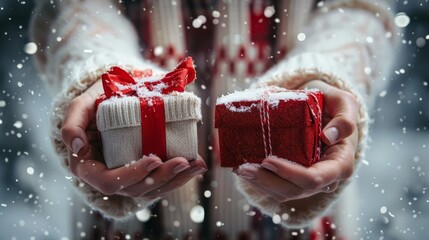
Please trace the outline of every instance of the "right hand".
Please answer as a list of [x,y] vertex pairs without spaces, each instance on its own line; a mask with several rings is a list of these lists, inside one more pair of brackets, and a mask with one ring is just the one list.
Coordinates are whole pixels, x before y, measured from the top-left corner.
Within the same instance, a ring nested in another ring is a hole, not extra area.
[[160,158],[153,156],[144,157],[135,163],[125,166],[113,169],[108,169],[104,162],[101,146],[95,122],[96,110],[95,101],[103,91],[101,81],[98,81],[82,94],[71,101],[66,112],[61,131],[64,143],[67,145],[69,154],[68,161],[69,168],[74,176],[106,195],[112,195],[116,194],[131,197],[139,197],[151,200],[165,195],[183,185],[194,177],[199,175],[207,171],[206,165],[200,155],[196,160],[189,161],[181,157],[172,158],[163,163]]
[[320,161],[308,167],[276,157],[270,156],[263,160],[260,168],[252,166],[236,169],[235,173],[239,176],[247,180],[252,187],[262,195],[271,197],[279,202],[287,202],[292,200],[296,200],[295,205],[304,206],[302,203],[308,204],[311,200],[304,201],[304,199],[317,194],[324,193],[328,193],[336,191],[340,183],[347,180],[354,175],[355,158],[358,146],[358,124],[360,104],[354,96],[347,92],[337,88],[319,80],[314,80],[301,87],[303,88],[318,89],[324,93],[323,125],[322,140],[326,145],[326,148],[322,154]]

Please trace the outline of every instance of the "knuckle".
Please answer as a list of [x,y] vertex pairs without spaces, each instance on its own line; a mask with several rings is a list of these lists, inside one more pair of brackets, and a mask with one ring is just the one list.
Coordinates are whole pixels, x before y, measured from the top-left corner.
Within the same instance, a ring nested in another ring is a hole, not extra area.
[[63,140],[67,138],[73,131],[73,130],[72,126],[68,125],[63,125],[61,129],[61,135],[63,139]]
[[341,119],[342,124],[343,128],[343,130],[346,134],[350,134],[354,132],[355,126],[355,124],[353,120],[348,117],[343,116]]
[[350,103],[356,105],[358,104],[358,102],[355,96],[351,93],[347,91],[344,91],[343,98],[348,102],[346,103]]
[[323,192],[329,193],[334,192],[337,190],[338,186],[338,182],[334,182],[336,183],[333,183],[327,186],[323,189]]
[[100,189],[100,192],[105,195],[108,196],[116,194],[115,193],[115,191],[113,191],[110,189]]
[[305,190],[311,191],[319,189],[324,183],[324,179],[321,177],[312,177],[314,178],[310,178],[307,183],[304,187]]
[[300,188],[296,188],[292,190],[289,192],[289,197],[296,197],[302,195],[304,192],[304,190]]
[[354,170],[354,165],[352,164],[347,164],[347,165],[343,167],[342,176],[343,179],[348,179],[353,176]]
[[330,186],[330,192],[333,192],[337,190],[338,186],[338,184],[334,184]]
[[102,182],[98,184],[98,189],[102,194],[107,195],[112,195],[116,193],[116,190],[110,183],[106,182]]

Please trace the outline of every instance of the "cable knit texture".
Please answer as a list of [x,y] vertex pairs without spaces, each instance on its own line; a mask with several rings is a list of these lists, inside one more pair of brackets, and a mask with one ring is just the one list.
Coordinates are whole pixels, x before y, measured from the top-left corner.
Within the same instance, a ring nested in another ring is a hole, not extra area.
[[[128,164],[130,160],[136,160],[141,158],[142,154],[141,118],[140,113],[140,102],[138,97],[123,97],[119,98],[111,98],[100,103],[97,112],[97,126],[101,134],[103,149],[103,153],[106,164],[110,169]],[[188,92],[179,93],[175,92],[163,97],[165,110],[166,130],[166,155],[167,159],[180,156],[190,160],[196,159],[198,153],[197,130],[197,123],[201,118],[201,103],[199,98],[192,93]]]
[[[287,9],[291,13],[297,12],[298,23],[307,26],[303,29],[290,18],[287,19],[288,28],[295,28],[287,34],[300,32],[306,35],[305,41],[290,42],[296,37],[288,35],[287,43],[282,44],[295,49],[288,49],[288,58],[281,61],[261,77],[257,85],[261,86],[274,85],[294,89],[312,80],[322,80],[334,86],[352,93],[361,105],[358,124],[359,132],[359,145],[356,154],[356,165],[363,156],[368,128],[368,118],[366,108],[372,101],[374,95],[387,82],[382,78],[388,70],[388,63],[392,57],[395,32],[389,11],[378,1],[348,0],[350,1],[335,1],[330,6],[325,1],[318,14],[307,21],[308,11],[301,15],[302,9]],[[52,137],[58,153],[64,163],[64,167],[68,170],[67,163],[68,151],[62,140],[60,131],[69,102],[98,80],[100,75],[114,65],[119,66],[127,70],[151,68],[156,72],[163,72],[159,68],[141,58],[134,30],[122,15],[120,10],[110,1],[100,0],[85,1],[79,0],[61,1],[39,0],[32,21],[32,29],[33,41],[39,45],[36,59],[43,78],[54,93],[59,93],[54,100],[52,119]],[[290,216],[283,219],[283,224],[289,226],[303,226],[327,209],[348,183],[342,182],[336,192],[328,194],[319,194],[304,200],[313,202],[302,208],[292,209],[293,203],[280,203],[258,194],[243,179],[237,179],[237,186],[250,202],[269,215],[277,214]],[[106,216],[119,219],[131,216],[132,213],[147,206],[152,202],[143,199],[118,196],[109,196],[106,200],[104,195],[78,179],[74,179],[74,185],[86,202]],[[296,4],[297,8],[311,6],[311,2],[307,0],[307,4]],[[230,42],[225,42],[226,46],[238,46]],[[228,84],[224,79],[222,84]]]

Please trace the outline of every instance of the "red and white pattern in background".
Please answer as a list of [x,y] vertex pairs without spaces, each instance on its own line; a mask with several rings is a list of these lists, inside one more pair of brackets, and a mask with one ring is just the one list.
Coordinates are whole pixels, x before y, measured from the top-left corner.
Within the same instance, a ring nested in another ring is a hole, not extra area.
[[157,1],[155,5],[155,0],[146,0],[141,1],[140,10],[143,14],[140,14],[140,30],[142,41],[144,44],[144,54],[145,58],[154,62],[160,66],[167,69],[173,69],[185,56],[185,34],[183,30],[185,26],[183,23],[182,7],[179,1]]
[[261,74],[268,69],[272,60],[272,45],[271,41],[272,22],[273,20],[264,16],[264,11],[270,4],[266,1],[251,1],[251,3],[240,1],[234,1],[227,4],[225,3],[220,4],[219,9],[221,9],[218,26],[216,33],[216,38],[213,56],[213,61],[214,65],[213,70],[214,82],[216,89],[215,94],[223,94],[235,90],[241,90],[247,88],[250,82],[250,79]]
[[[304,24],[304,20],[311,9],[312,1],[298,1],[290,0],[274,1],[270,0],[230,1],[216,1],[218,5],[203,4],[211,1],[175,0],[142,0],[138,5],[139,10],[135,14],[134,22],[140,35],[144,57],[166,69],[172,69],[182,60],[184,56],[192,54],[198,71],[197,83],[203,74],[211,75],[208,83],[212,99],[225,93],[248,88],[253,78],[261,75],[277,61],[285,57],[297,38],[298,25]],[[211,219],[223,219],[222,232],[219,227],[215,232],[218,237],[230,231],[241,232],[246,239],[259,238],[265,236],[273,236],[269,229],[261,226],[261,218],[271,222],[256,209],[251,207],[249,211],[254,212],[255,216],[251,218],[245,215],[238,221],[233,211],[216,211],[212,213]],[[344,239],[337,236],[333,217],[326,217],[315,220],[313,228],[304,231],[283,229],[278,230],[277,235],[283,239],[309,239],[313,240]],[[232,199],[238,199],[231,177],[216,171],[211,175],[222,188],[212,189],[212,195],[222,199],[227,194]],[[183,206],[174,212],[169,211],[160,206],[154,213],[163,215],[158,223],[164,226],[172,225],[171,219],[179,215],[185,215],[189,213],[187,207]],[[212,197],[210,205],[203,208],[214,208],[224,200]],[[297,4],[299,9],[304,9],[298,17],[287,9],[297,9]],[[190,229],[196,227],[182,222],[181,229]],[[176,228],[174,234],[183,233]],[[289,20],[301,21],[299,24],[294,23]],[[229,204],[233,207],[243,207]],[[210,188],[206,185],[203,189]]]

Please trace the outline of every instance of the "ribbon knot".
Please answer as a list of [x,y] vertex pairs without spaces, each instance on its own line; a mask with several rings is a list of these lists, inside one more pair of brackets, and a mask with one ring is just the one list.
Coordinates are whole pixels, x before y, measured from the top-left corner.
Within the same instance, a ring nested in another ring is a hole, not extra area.
[[159,92],[163,94],[168,94],[174,91],[180,92],[184,92],[187,85],[194,81],[196,74],[191,57],[185,57],[174,70],[168,73],[159,80],[138,82],[133,78],[148,78],[153,77],[153,73],[151,69],[142,71],[136,70],[132,71],[132,75],[119,67],[113,67],[106,73],[102,74],[102,81],[104,92],[107,99],[113,96],[138,96],[138,89],[143,87],[150,91]]

